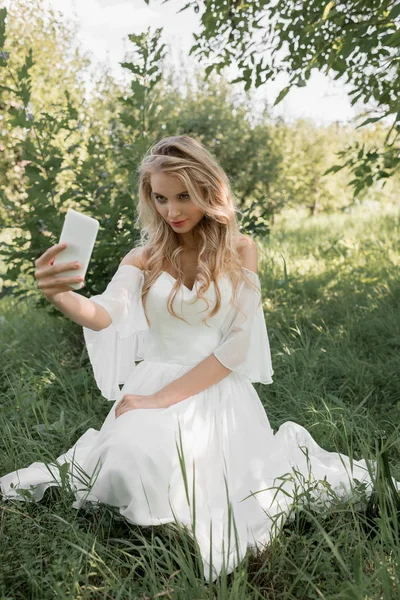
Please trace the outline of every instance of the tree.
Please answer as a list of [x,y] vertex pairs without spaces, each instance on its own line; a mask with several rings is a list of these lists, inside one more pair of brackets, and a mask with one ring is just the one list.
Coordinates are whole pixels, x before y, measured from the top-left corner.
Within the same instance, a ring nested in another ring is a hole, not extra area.
[[[220,76],[210,76],[206,82],[203,68],[199,67],[180,79],[179,86],[175,84],[175,90],[163,91],[159,117],[165,119],[165,135],[176,135],[181,134],[194,135],[211,150],[229,177],[243,217],[241,224],[249,235],[267,235],[269,230],[267,224],[278,207],[269,202],[269,185],[275,181],[278,170],[277,166],[283,158],[273,139],[273,126],[267,113],[255,124],[249,123],[249,100],[246,93],[234,93],[228,82]],[[181,97],[182,86],[185,90],[185,97]]]
[[[41,56],[41,45],[32,37],[33,48],[20,46],[15,33],[19,21],[23,16],[24,0],[18,0],[18,6],[12,15],[0,10],[0,48],[4,63],[0,68],[4,84],[0,84],[0,100],[4,106],[4,142],[9,151],[10,173],[18,163],[14,186],[10,186],[7,168],[2,174],[5,180],[0,207],[0,230],[12,229],[15,234],[12,240],[0,241],[1,256],[6,267],[5,279],[23,284],[14,288],[14,295],[23,299],[28,296],[38,297],[38,305],[48,305],[36,288],[28,285],[33,278],[34,260],[58,240],[67,208],[73,208],[100,219],[100,228],[94,258],[86,274],[86,284],[94,294],[110,279],[122,256],[132,248],[139,233],[136,226],[137,170],[143,155],[154,142],[168,134],[191,133],[209,143],[229,169],[234,189],[242,200],[245,216],[245,232],[261,234],[269,231],[265,220],[257,222],[263,207],[258,205],[255,210],[249,204],[264,192],[259,186],[260,174],[267,176],[270,162],[275,157],[268,157],[268,131],[252,129],[246,119],[247,109],[229,97],[232,88],[223,82],[203,85],[204,73],[198,76],[198,86],[202,93],[196,95],[192,89],[185,98],[180,88],[168,87],[163,80],[164,45],[160,41],[161,29],[128,36],[133,46],[131,53],[121,65],[130,72],[131,80],[121,89],[103,74],[89,100],[82,99],[74,84],[80,75],[78,70],[65,86],[60,73],[57,94],[45,105],[45,87],[40,87],[47,76],[46,67],[51,71],[46,52]],[[52,22],[54,15],[44,13],[40,3],[36,0],[39,11],[33,16],[30,24],[40,40],[46,16],[51,30],[56,31],[61,24]],[[221,129],[216,137],[215,121],[221,121]],[[59,56],[61,70],[64,56]],[[49,38],[50,47],[57,42]]]
[[[235,62],[241,75],[232,82],[244,81],[246,90],[253,86],[258,87],[282,72],[288,73],[289,83],[278,95],[276,103],[280,102],[293,86],[305,86],[313,69],[335,74],[335,79],[341,78],[351,85],[352,104],[358,101],[365,103],[364,121],[359,126],[367,125],[382,120],[387,123],[387,135],[383,145],[379,150],[365,148],[334,169],[348,167],[355,174],[352,183],[355,195],[375,181],[389,177],[400,167],[400,58],[399,54],[400,38],[400,3],[396,0],[350,0],[322,2],[318,0],[213,0],[202,3],[193,0],[185,3],[183,10],[193,7],[198,14],[202,5],[200,34],[194,34],[196,42],[189,52],[210,62],[206,68],[207,74],[214,70],[218,72]],[[347,152],[342,157],[349,157]]]
[[[106,79],[106,85],[98,85],[101,97],[88,102],[75,90],[79,71],[72,71],[72,80],[67,77],[68,69],[61,68],[66,54],[53,53],[60,61],[55,67],[58,71],[57,92],[48,104],[42,100],[40,85],[42,81],[49,82],[52,76],[51,62],[46,62],[47,53],[43,55],[40,41],[47,26],[54,33],[59,25],[55,20],[54,13],[47,14],[41,2],[35,1],[39,12],[31,14],[35,33],[27,47],[22,47],[15,34],[17,22],[24,16],[24,0],[20,0],[9,15],[6,9],[0,10],[0,48],[2,59],[0,70],[4,84],[0,84],[0,100],[3,105],[6,125],[4,138],[12,168],[16,162],[19,166],[14,186],[4,185],[0,207],[0,229],[14,228],[17,232],[10,243],[3,241],[1,253],[7,266],[5,278],[16,281],[20,275],[33,276],[34,259],[58,240],[66,210],[71,207],[97,217],[101,222],[101,243],[97,247],[97,257],[85,277],[95,294],[97,286],[102,286],[103,276],[110,277],[122,255],[132,248],[136,233],[134,225],[135,211],[128,173],[135,173],[139,154],[139,141],[135,143],[136,154],[130,150],[117,128],[113,127],[118,117],[116,103],[122,110],[121,118],[126,129],[131,128],[130,142],[139,137],[143,148],[147,148],[155,136],[147,136],[143,111],[150,112],[151,90],[155,78],[161,67],[162,47],[158,42],[160,29],[153,35],[130,36],[137,50],[136,72],[128,62],[123,65],[134,73],[132,87],[134,94],[118,97],[118,89]],[[13,295],[23,297],[37,295],[36,290],[28,291],[25,283]],[[143,71],[139,66],[144,55],[148,59]],[[49,35],[48,44],[57,46],[57,42]],[[39,304],[48,305],[40,294]],[[45,65],[42,76],[40,65]]]

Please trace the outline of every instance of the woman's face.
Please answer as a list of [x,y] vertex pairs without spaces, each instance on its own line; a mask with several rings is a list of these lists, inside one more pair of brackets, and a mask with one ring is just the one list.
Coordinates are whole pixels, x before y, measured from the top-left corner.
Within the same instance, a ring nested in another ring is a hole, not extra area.
[[[191,231],[203,218],[204,214],[191,199],[183,183],[178,178],[165,173],[159,172],[151,175],[150,182],[152,192],[151,194],[157,210],[164,220],[179,234],[183,234]],[[180,225],[176,225],[175,222],[186,221]]]

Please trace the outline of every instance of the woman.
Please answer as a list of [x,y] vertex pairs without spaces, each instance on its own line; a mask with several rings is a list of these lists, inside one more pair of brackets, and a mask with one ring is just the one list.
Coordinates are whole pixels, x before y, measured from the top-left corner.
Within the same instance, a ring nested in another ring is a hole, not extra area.
[[[319,483],[325,478],[330,486],[321,485],[316,503],[330,500],[325,490],[350,494],[352,477],[371,483],[364,460],[350,462],[349,457],[321,449],[301,425],[287,420],[274,434],[252,382],[271,384],[273,375],[267,331],[262,308],[256,246],[252,238],[240,234],[236,216],[237,210],[227,176],[204,146],[189,136],[176,136],[163,139],[154,145],[140,165],[138,219],[141,226],[141,243],[125,256],[103,294],[87,298],[70,290],[68,284],[78,278],[56,279],[55,274],[71,268],[70,262],[52,266],[54,256],[64,248],[60,245],[52,246],[36,262],[38,284],[47,298],[70,319],[81,325],[98,388],[113,405],[100,430],[89,429],[56,463],[69,463],[69,480],[76,496],[74,507],[79,508],[85,502],[102,502],[116,507],[129,521],[144,526],[177,521],[187,526],[196,539],[202,555],[205,577],[217,578],[224,566],[229,574],[244,557],[248,548],[265,545],[288,517],[295,493],[311,475]],[[0,478],[4,498],[19,498],[18,489],[31,490],[33,500],[40,500],[48,486],[61,483],[57,465],[33,464]]]

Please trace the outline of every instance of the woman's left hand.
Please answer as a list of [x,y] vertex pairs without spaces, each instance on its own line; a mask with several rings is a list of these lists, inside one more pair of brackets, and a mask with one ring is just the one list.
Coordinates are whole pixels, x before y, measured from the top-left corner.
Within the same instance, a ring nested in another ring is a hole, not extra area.
[[158,397],[154,395],[147,395],[125,394],[117,405],[115,411],[115,415],[117,419],[122,414],[131,410],[138,409],[165,408],[166,404]]

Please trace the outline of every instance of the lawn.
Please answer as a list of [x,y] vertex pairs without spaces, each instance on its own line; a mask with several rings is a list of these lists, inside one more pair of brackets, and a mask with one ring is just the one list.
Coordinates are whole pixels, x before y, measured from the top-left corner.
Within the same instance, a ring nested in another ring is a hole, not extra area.
[[[273,385],[254,384],[274,430],[289,419],[303,425],[325,450],[342,452],[356,459],[373,457],[373,432],[380,427],[387,432],[392,475],[400,480],[400,360],[400,207],[371,203],[347,212],[310,218],[304,213],[289,209],[277,221],[268,240],[259,241],[259,269],[274,370]],[[151,529],[130,525],[110,507],[72,509],[73,495],[66,484],[62,489],[49,489],[40,503],[0,501],[0,599],[113,599],[188,598],[349,599],[399,598],[399,537],[383,524],[377,536],[368,540],[362,526],[362,516],[344,502],[332,507],[324,517],[314,518],[306,532],[295,527],[284,529],[258,557],[250,555],[234,573],[208,586],[199,574],[199,555],[187,535],[173,524]],[[52,461],[69,447],[90,427],[99,429],[110,407],[96,387],[83,343],[82,329],[61,315],[50,315],[46,309],[35,309],[31,299],[18,304],[11,296],[0,299],[0,475],[37,461]]]

